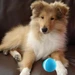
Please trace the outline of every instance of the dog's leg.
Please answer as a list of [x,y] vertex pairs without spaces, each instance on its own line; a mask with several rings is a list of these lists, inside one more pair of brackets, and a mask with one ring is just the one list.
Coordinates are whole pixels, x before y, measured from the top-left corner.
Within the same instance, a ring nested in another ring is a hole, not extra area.
[[18,63],[20,68],[21,73],[19,74],[22,75],[30,75],[31,67],[32,69],[32,64],[34,63],[35,59],[35,55],[33,51],[28,51],[24,52],[22,61]]
[[[68,60],[66,58],[65,60],[64,53],[65,52],[59,51],[55,51],[57,52],[53,52],[51,55],[51,57],[55,59],[56,61],[57,66],[56,69],[57,75],[67,75],[67,69],[65,68],[68,64]],[[66,64],[66,65],[65,66],[65,64]]]
[[15,60],[20,61],[21,61],[21,54],[16,50],[11,50],[9,51],[11,55]]

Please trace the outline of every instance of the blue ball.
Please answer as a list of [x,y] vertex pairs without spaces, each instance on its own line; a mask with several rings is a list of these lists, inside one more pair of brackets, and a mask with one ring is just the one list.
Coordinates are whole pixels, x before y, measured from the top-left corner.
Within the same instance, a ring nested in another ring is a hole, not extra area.
[[56,68],[56,61],[55,60],[51,58],[47,58],[43,63],[43,67],[45,71],[49,72],[53,72]]

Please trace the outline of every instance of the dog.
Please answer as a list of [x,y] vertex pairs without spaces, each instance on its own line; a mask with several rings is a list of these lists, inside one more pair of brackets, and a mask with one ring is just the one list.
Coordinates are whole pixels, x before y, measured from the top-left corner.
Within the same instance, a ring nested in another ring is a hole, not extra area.
[[[44,1],[36,1],[32,3],[30,7],[31,7],[32,13],[31,20],[28,25],[24,26],[23,25],[19,25],[19,26],[14,28],[8,32],[6,34],[4,37],[0,46],[0,51],[2,51],[6,54],[9,50],[9,53],[17,60],[19,60],[18,65],[19,65],[20,75],[30,75],[31,69],[34,62],[40,59],[44,59],[48,57],[48,58],[50,57],[54,59],[55,59],[57,65],[56,69],[57,75],[67,75],[67,69],[64,67],[67,67],[68,63],[68,61],[65,57],[64,53],[66,48],[66,42],[67,22],[68,22],[67,20],[68,16],[69,8],[67,5],[62,2],[58,2],[56,1],[52,3],[50,3],[50,4]],[[18,50],[19,48],[19,52]]]

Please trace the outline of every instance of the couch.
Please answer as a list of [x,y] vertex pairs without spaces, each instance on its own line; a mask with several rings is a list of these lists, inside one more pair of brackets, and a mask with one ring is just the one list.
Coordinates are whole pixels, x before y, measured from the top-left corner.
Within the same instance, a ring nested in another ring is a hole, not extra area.
[[[30,4],[35,0],[0,0],[0,43],[2,39],[6,32],[13,27],[17,26],[19,24],[23,24],[23,25],[27,24],[30,20],[31,13],[30,6]],[[67,68],[68,70],[68,75],[75,75],[75,0],[62,0],[63,2],[67,4],[70,8],[69,17],[68,22],[69,20],[67,28],[67,37],[68,41],[67,46],[67,50],[65,54],[67,59],[69,60],[69,67]],[[0,53],[0,75],[19,75],[18,67],[17,63],[10,55],[9,53],[7,56],[2,55],[4,54],[2,53]],[[42,65],[42,60],[37,61],[39,62],[34,63],[31,73],[31,75],[56,75],[56,72],[55,71],[51,73],[48,73],[43,70]],[[44,0],[46,1],[50,3],[50,2],[54,2],[55,0]],[[60,0],[57,0],[58,1]]]

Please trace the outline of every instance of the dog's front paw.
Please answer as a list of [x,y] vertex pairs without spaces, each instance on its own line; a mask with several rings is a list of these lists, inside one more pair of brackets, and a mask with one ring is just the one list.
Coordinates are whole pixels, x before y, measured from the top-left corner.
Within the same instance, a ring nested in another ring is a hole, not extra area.
[[57,75],[67,75],[68,74],[67,70],[64,66],[60,61],[55,62],[57,63],[57,65],[56,69]]
[[64,68],[60,68],[60,70],[57,70],[57,75],[67,75],[67,69]]
[[30,75],[30,69],[26,68],[25,68],[21,71],[20,75]]

